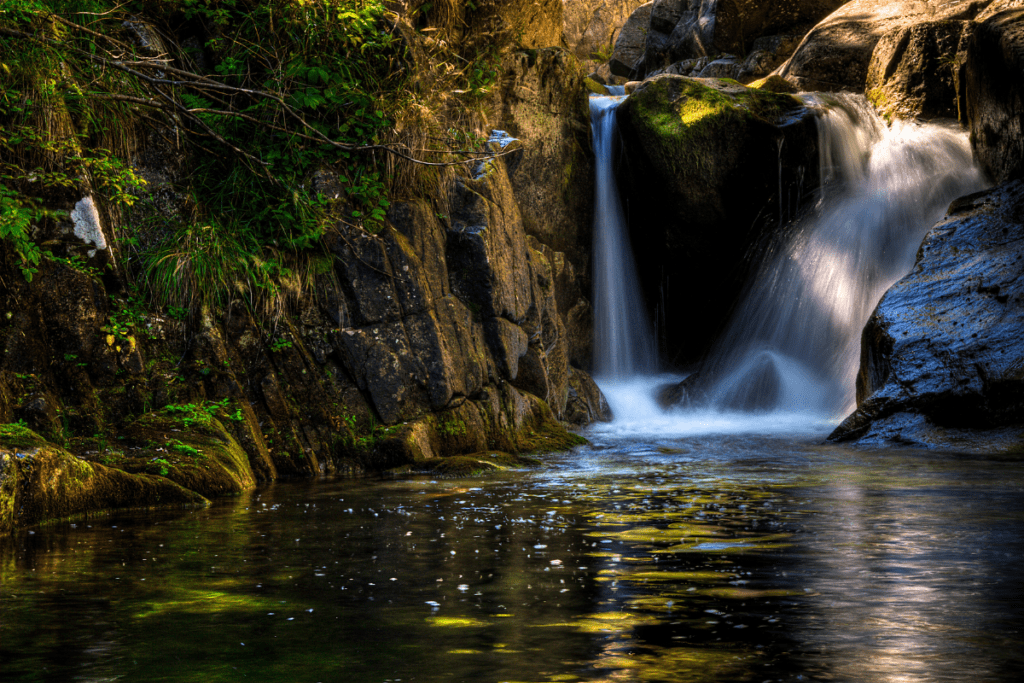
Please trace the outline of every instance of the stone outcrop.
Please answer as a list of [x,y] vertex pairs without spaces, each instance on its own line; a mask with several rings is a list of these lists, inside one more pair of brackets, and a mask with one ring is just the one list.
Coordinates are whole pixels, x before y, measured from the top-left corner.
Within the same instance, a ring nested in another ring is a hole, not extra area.
[[655,0],[645,49],[644,69],[647,74],[681,60],[725,53],[744,55],[755,49],[754,40],[766,36],[781,36],[801,33],[843,4],[842,0],[777,0],[770,2],[758,0]]
[[971,21],[930,21],[892,30],[884,35],[874,49],[869,66],[865,88],[868,97],[882,116],[889,118],[933,118],[938,117],[957,118],[959,114],[957,87],[959,65],[965,57],[972,26]]
[[817,135],[812,114],[793,96],[748,88],[732,82],[662,74],[641,83],[617,111],[625,151],[620,184],[629,198],[628,221],[647,299],[659,305],[658,326],[672,362],[694,362],[724,322],[746,278],[745,256],[754,248],[765,225],[777,226],[781,216],[791,215],[817,176]]
[[1021,57],[1024,46],[1024,8],[1002,10],[983,20],[971,37],[963,70],[965,112],[977,158],[988,175],[997,182],[1020,176],[1024,171],[1024,133],[1021,123],[1024,112],[1024,97],[1021,93],[1021,83],[1024,78],[1024,62]]
[[609,62],[610,71],[613,75],[632,79],[642,72],[642,66],[654,3],[648,2],[637,9],[632,13],[621,30],[615,42],[613,53]]
[[[936,54],[936,50],[955,48],[957,26],[942,27],[943,22],[962,22],[974,19],[992,3],[986,1],[949,3],[944,0],[854,0],[845,4],[817,24],[805,37],[792,56],[775,73],[789,80],[801,89],[811,91],[862,91],[867,83],[873,53],[884,37],[886,43],[878,57],[880,65],[876,88],[894,78],[905,87],[918,88],[915,79],[923,78],[928,66],[913,67],[916,74],[898,74],[899,63],[912,41],[914,45],[908,58],[917,54],[940,63],[944,59],[955,59],[956,51]],[[909,30],[921,24],[933,24],[932,29]]]
[[569,48],[577,58],[584,61],[589,60],[606,61],[609,57],[622,28],[633,11],[646,2],[644,0],[563,0],[563,22],[564,40]]
[[1024,182],[1018,180],[954,201],[945,220],[934,227],[922,244],[914,270],[886,293],[865,328],[862,341],[861,367],[857,382],[858,409],[829,436],[833,440],[858,439],[860,443],[894,443],[941,447],[960,451],[1024,453],[1024,313]]

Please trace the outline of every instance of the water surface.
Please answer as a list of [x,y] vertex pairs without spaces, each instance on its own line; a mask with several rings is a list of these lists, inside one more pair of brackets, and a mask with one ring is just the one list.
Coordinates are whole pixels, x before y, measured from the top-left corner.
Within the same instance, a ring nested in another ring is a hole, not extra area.
[[726,434],[700,428],[626,433],[615,423],[590,431],[592,446],[549,458],[541,470],[500,472],[481,478],[280,483],[202,510],[157,512],[100,518],[20,532],[0,545],[0,679],[7,681],[534,681],[1015,681],[1024,663],[1020,600],[1024,474],[1020,463],[910,452],[856,451],[823,444],[811,425],[794,437],[748,426]]

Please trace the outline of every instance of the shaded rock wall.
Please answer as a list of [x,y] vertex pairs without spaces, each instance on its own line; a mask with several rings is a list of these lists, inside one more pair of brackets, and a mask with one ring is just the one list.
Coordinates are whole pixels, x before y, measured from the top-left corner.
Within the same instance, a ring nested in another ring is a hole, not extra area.
[[[104,273],[94,267],[119,262],[118,244],[103,232],[139,216],[86,211],[53,234],[39,236],[56,255],[83,254],[89,261],[43,260],[32,283],[22,279],[9,244],[0,242],[0,349],[0,424],[20,421],[40,434],[60,457],[134,482],[131,496],[86,496],[70,507],[40,502],[42,513],[19,517],[18,525],[110,506],[133,505],[176,481],[185,501],[240,490],[277,477],[353,474],[492,449],[514,453],[570,447],[580,441],[565,426],[582,426],[609,413],[602,396],[588,373],[592,332],[588,277],[592,202],[592,167],[584,74],[576,57],[561,46],[509,52],[500,79],[479,105],[480,120],[509,133],[487,149],[516,152],[449,177],[432,191],[394,202],[375,235],[341,220],[326,233],[303,282],[289,278],[291,308],[263,318],[238,298],[222,307],[206,307],[193,313],[150,306],[130,287],[122,269]],[[157,223],[175,220],[189,209],[189,200],[177,194],[176,181],[188,175],[190,161],[155,131],[131,131],[138,137],[132,164],[148,182],[138,202]],[[543,46],[563,40],[532,18],[534,43]],[[320,169],[310,181],[330,198],[338,180]],[[89,191],[86,185],[71,189],[60,208],[71,210]]]
[[997,13],[981,23],[973,34],[968,48],[963,71],[964,95],[966,114],[978,160],[988,175],[997,182],[1020,176],[1024,170],[1024,131],[1021,126],[1024,115],[1024,97],[1021,86],[1024,81],[1024,9],[1008,9]]

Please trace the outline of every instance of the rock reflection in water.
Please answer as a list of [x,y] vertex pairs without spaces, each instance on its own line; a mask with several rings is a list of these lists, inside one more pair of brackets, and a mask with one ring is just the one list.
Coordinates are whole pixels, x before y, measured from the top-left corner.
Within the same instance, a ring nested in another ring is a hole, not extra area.
[[475,480],[419,480],[278,485],[207,510],[149,515],[129,521],[106,517],[14,536],[0,550],[0,668],[4,680],[78,680],[445,681],[647,681],[826,680],[856,681],[1015,680],[1020,661],[1019,584],[1013,564],[1021,559],[1021,465],[848,452],[779,438],[699,435],[639,438],[594,433],[595,446],[556,458],[544,472],[506,472]]

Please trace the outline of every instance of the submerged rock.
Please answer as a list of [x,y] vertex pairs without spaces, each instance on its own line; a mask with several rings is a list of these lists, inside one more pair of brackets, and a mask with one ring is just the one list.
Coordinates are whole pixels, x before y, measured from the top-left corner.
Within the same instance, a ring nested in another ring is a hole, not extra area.
[[1024,280],[1024,181],[1019,180],[954,201],[945,220],[934,227],[922,244],[914,270],[886,293],[866,326],[862,338],[861,366],[857,381],[858,408],[828,438],[838,441],[857,440],[862,443],[905,443],[981,452],[1024,452]]
[[794,213],[802,195],[810,190],[817,175],[817,134],[812,113],[793,96],[745,87],[733,81],[665,75],[646,80],[619,107],[618,118],[624,143],[625,172],[619,178],[628,200],[628,220],[646,296],[659,307],[658,326],[673,361],[694,361],[723,324],[748,275],[744,259],[758,241],[762,228]]

